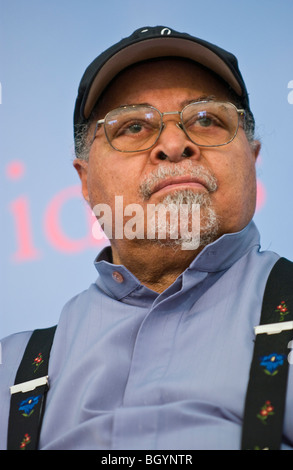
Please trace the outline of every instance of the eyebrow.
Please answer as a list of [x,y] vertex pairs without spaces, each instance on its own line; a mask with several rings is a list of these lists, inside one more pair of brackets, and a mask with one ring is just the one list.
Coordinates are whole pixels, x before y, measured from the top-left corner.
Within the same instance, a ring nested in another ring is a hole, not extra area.
[[182,102],[181,103],[181,104],[183,107],[188,105],[189,104],[196,102],[205,101],[215,101],[216,99],[217,98],[213,95],[203,95],[196,98],[185,100]]
[[[181,102],[180,104],[182,108],[192,103],[204,101],[215,101],[216,99],[217,98],[213,95],[202,95],[200,96],[195,98],[187,99]],[[144,102],[140,103],[126,103],[119,106],[118,109],[127,106],[154,106],[154,105],[148,102]]]

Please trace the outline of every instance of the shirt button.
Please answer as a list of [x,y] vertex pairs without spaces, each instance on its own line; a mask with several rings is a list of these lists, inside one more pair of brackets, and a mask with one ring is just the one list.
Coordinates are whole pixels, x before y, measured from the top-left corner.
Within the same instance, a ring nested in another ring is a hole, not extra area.
[[124,280],[123,275],[116,271],[113,271],[112,276],[113,279],[118,283],[122,283]]

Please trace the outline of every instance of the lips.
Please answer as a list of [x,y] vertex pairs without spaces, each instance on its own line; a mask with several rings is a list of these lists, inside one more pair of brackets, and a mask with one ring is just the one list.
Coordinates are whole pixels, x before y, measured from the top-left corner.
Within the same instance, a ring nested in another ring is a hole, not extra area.
[[165,190],[170,190],[178,188],[182,186],[185,186],[190,188],[194,188],[203,189],[207,190],[207,187],[204,181],[198,178],[190,176],[181,176],[169,178],[164,178],[166,179],[162,180],[157,184],[155,186],[152,191],[152,194],[157,193],[160,191]]

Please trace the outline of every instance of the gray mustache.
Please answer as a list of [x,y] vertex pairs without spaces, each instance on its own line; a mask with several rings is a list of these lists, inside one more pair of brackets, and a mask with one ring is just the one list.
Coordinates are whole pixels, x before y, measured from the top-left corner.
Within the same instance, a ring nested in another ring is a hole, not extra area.
[[156,170],[149,174],[141,184],[139,189],[141,195],[144,200],[148,200],[152,194],[156,186],[167,177],[186,176],[191,176],[198,179],[204,183],[209,192],[214,192],[217,188],[217,181],[215,176],[209,171],[201,165],[194,165],[190,160],[179,166],[177,164],[173,166],[161,166]]

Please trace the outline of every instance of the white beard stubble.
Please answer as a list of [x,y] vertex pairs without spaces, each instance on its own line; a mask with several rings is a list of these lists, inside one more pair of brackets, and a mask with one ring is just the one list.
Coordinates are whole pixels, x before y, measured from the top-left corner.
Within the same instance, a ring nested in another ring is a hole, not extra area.
[[[144,201],[148,201],[156,185],[167,177],[173,177],[186,175],[195,177],[201,179],[209,192],[196,192],[190,189],[175,191],[162,199],[161,204],[167,207],[170,214],[167,223],[157,217],[153,222],[155,227],[155,233],[159,233],[164,227],[166,235],[165,241],[157,237],[152,241],[164,245],[178,247],[182,247],[191,242],[193,237],[191,228],[192,224],[192,209],[193,205],[200,205],[200,231],[198,247],[202,247],[214,241],[218,235],[219,223],[218,218],[213,207],[212,208],[210,193],[214,192],[217,188],[217,182],[215,177],[207,170],[201,166],[194,166],[191,161],[186,161],[181,166],[162,166],[148,176],[140,187],[141,196]],[[178,227],[178,223],[174,227],[170,221],[177,219],[172,217],[172,211],[178,212],[183,203],[188,211],[187,227]],[[179,236],[173,238],[177,232]]]

